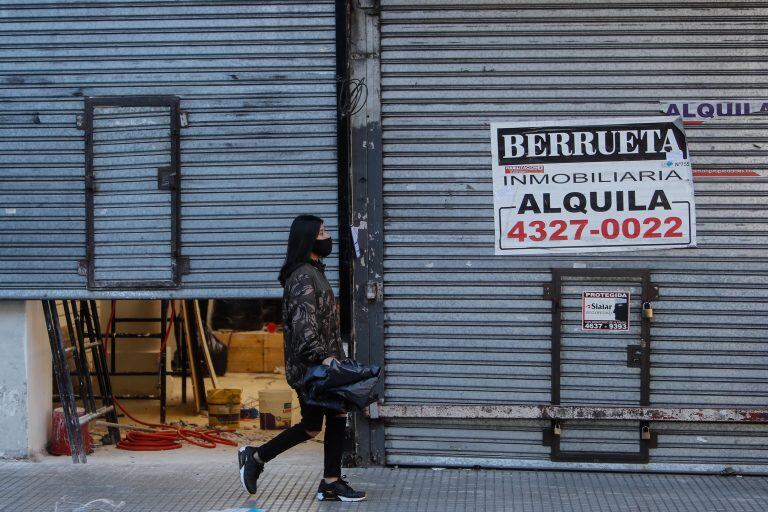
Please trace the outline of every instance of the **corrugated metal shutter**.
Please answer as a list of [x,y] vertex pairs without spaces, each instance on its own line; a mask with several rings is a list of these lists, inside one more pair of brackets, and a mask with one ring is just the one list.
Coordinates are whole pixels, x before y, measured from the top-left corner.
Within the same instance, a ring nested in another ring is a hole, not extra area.
[[582,291],[621,291],[630,293],[630,311],[638,312],[642,306],[640,282],[613,279],[606,285],[607,280],[588,278],[570,279],[562,285],[561,346],[560,354],[561,364],[560,403],[566,405],[640,405],[640,368],[627,368],[627,345],[640,343],[641,329],[635,315],[630,315],[629,330],[625,332],[582,331]]
[[[649,268],[661,291],[653,322],[651,405],[764,407],[768,398],[768,259],[768,180],[764,178],[707,179],[696,181],[699,249],[555,257],[495,257],[488,124],[492,121],[658,115],[660,101],[754,98],[764,94],[765,8],[762,4],[705,2],[687,3],[577,2],[495,3],[477,0],[459,2],[382,0],[381,20],[382,121],[384,161],[386,401],[393,403],[548,403],[550,390],[551,302],[543,300],[542,285],[551,279],[550,267]],[[542,466],[549,460],[549,449],[541,444],[544,421],[446,421],[410,419],[389,421],[385,432],[388,464],[516,466]],[[684,463],[762,465],[768,463],[768,430],[765,426],[658,424],[659,446],[650,452],[651,463]],[[687,129],[692,159],[699,168],[765,169],[768,122],[753,117],[747,121],[727,120]]]
[[158,189],[158,168],[171,165],[171,107],[95,107],[93,117],[93,165],[94,253],[93,258],[94,278],[97,283],[113,283],[118,286],[123,282],[173,281],[171,238],[171,191]]
[[[0,258],[0,297],[86,297],[85,278],[78,274],[78,260],[85,257],[84,134],[76,128],[76,116],[83,111],[83,96],[142,95],[178,95],[182,110],[188,112],[189,126],[181,130],[182,198],[182,255],[190,258],[190,274],[183,277],[183,287],[179,291],[123,292],[120,297],[163,296],[210,297],[279,297],[276,275],[284,253],[290,221],[296,214],[313,213],[323,217],[332,232],[338,232],[337,211],[335,7],[333,1],[226,2],[189,0],[160,3],[153,1],[4,1],[0,21]],[[338,260],[329,261],[329,279],[338,286]],[[122,235],[118,228],[109,235],[131,239],[133,222]],[[123,182],[126,191],[143,180],[138,177]],[[139,149],[129,161],[143,158]]]
[[[640,343],[642,336],[640,322],[636,321],[636,315],[629,315],[629,328],[627,332],[599,332],[582,330],[582,293],[590,291],[621,291],[630,293],[629,312],[638,312],[642,306],[642,285],[636,280],[616,279],[570,278],[562,284],[560,339],[560,405],[631,406],[641,405],[641,368],[627,368],[627,346]],[[560,422],[561,430],[559,449],[568,452],[584,452],[618,454],[636,454],[640,451],[639,422]]]

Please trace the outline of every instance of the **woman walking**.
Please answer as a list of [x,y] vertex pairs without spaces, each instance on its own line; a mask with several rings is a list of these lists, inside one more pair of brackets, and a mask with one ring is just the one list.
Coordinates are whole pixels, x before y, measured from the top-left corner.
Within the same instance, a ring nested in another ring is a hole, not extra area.
[[290,386],[297,391],[300,401],[302,420],[259,447],[246,446],[239,449],[238,457],[241,483],[247,492],[254,494],[257,489],[257,481],[266,463],[285,451],[318,435],[325,418],[324,459],[324,474],[317,491],[317,500],[350,501],[363,501],[367,494],[355,490],[341,477],[341,462],[347,414],[306,404],[301,393],[302,380],[308,368],[322,364],[329,365],[333,360],[345,358],[340,336],[333,291],[325,276],[322,259],[332,253],[332,239],[327,233],[322,219],[309,215],[301,215],[294,220],[291,226],[285,261],[279,275],[279,280],[284,289],[282,310],[284,333],[286,378]]

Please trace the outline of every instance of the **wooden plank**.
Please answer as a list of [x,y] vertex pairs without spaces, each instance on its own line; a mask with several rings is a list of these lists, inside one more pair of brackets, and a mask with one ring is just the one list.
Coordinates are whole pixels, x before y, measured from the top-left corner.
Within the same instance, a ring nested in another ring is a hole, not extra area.
[[199,301],[195,298],[194,303],[195,316],[197,323],[199,338],[214,390],[215,389],[219,388],[218,382],[213,365],[209,349],[206,332],[202,319],[201,311],[199,305]]
[[284,346],[282,333],[270,333],[266,331],[243,331],[233,333],[229,338],[228,350],[227,371],[234,373],[273,373],[277,367],[284,367]]
[[122,429],[129,430],[133,430],[145,432],[156,432],[161,431],[158,429],[132,425],[125,425],[111,422],[103,421],[96,421],[94,425],[105,427]]
[[199,414],[201,407],[201,398],[199,395],[199,378],[197,374],[197,365],[195,359],[196,352],[193,350],[191,338],[191,332],[187,305],[185,300],[182,300],[182,314],[184,326],[184,336],[189,362],[194,401],[194,412]]

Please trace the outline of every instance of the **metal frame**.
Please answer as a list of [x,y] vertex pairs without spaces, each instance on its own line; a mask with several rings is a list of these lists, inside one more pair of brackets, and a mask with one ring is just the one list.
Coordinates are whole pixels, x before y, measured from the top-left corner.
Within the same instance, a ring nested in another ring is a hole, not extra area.
[[[111,330],[107,335],[111,343],[109,375],[115,376],[158,376],[159,382],[159,394],[141,395],[133,395],[123,398],[154,400],[160,400],[160,423],[165,423],[167,411],[167,377],[181,377],[182,404],[187,402],[186,391],[187,364],[185,344],[181,342],[178,348],[179,352],[180,368],[176,371],[167,371],[167,347],[159,352],[159,365],[157,371],[124,371],[120,372],[116,370],[116,340],[143,339],[157,339],[161,344],[170,322],[169,309],[169,302],[174,299],[160,299],[160,317],[126,317],[114,316]],[[136,323],[134,322],[159,323],[159,332],[141,333],[130,333],[120,332],[117,327],[119,323]],[[182,326],[177,312],[173,327],[176,340],[181,340]]]
[[55,301],[45,299],[42,304],[52,355],[52,365],[64,413],[64,418],[71,454],[74,463],[85,463],[87,460],[84,448],[84,442],[78,420],[78,413],[71,380],[68,376],[68,365],[64,343],[58,319],[58,313]]
[[[640,279],[642,288],[641,299],[642,303],[651,302],[658,297],[658,287],[651,282],[650,271],[646,269],[594,269],[552,268],[552,284],[545,285],[544,296],[552,301],[552,315],[551,319],[552,337],[551,360],[551,405],[560,405],[562,320],[562,277],[615,278]],[[649,429],[648,421],[641,420],[638,429],[639,451],[635,453],[620,453],[565,451],[561,449],[560,436],[555,430],[559,425],[556,420],[552,420],[550,428],[544,432],[544,444],[551,446],[551,457],[552,461],[597,462],[647,462],[649,458],[649,446],[655,442],[655,435],[646,441],[642,437],[643,430]],[[649,320],[641,316],[640,348],[642,351],[640,369],[640,406],[650,406],[650,365],[651,335]]]
[[[352,222],[358,229],[358,239],[361,257],[354,262],[352,276],[353,325],[355,356],[362,363],[384,365],[384,316],[382,278],[384,245],[382,143],[381,116],[381,93],[379,0],[359,0],[350,3],[349,60],[350,78],[365,79],[368,87],[367,101],[359,111],[349,117],[351,186],[351,208]],[[385,464],[384,422],[367,418],[360,412],[354,418],[358,464],[364,466]],[[384,382],[380,382],[377,390],[382,397]],[[370,296],[365,292],[370,289],[378,290]]]
[[[185,344],[181,343],[179,347],[179,369],[174,371],[166,371],[167,354],[165,349],[159,353],[160,361],[157,371],[116,371],[116,340],[121,339],[157,339],[161,341],[168,327],[169,320],[168,311],[168,299],[161,299],[161,317],[114,317],[110,331],[104,334],[110,345],[110,364],[104,363],[106,370],[110,376],[158,376],[160,384],[159,394],[149,394],[113,395],[110,390],[110,396],[121,399],[148,400],[160,400],[160,423],[164,423],[166,419],[167,405],[167,376],[176,377],[181,377],[181,395],[182,403],[187,403],[187,393],[186,378],[188,374],[188,364]],[[116,325],[121,322],[157,322],[161,324],[161,333],[124,333],[116,332]],[[83,352],[79,352],[80,358],[76,357],[78,353],[75,349],[75,364],[80,366],[75,372],[71,372],[69,376],[76,376],[82,382],[82,374],[99,377],[98,371],[87,372],[85,363],[80,362]],[[177,314],[172,328],[177,341],[182,339],[183,328]],[[95,395],[90,390],[88,397],[91,401],[97,398],[104,399],[101,394]],[[89,387],[91,380],[86,378],[80,385],[80,389]],[[69,302],[75,304],[74,300],[68,301],[64,299],[63,304],[66,313],[69,309]],[[70,333],[74,332],[72,327],[67,312],[67,325]],[[98,317],[94,312],[92,316],[99,331],[98,322]],[[62,395],[54,395],[54,399],[61,401]],[[73,310],[77,318],[76,308],[73,304]],[[74,335],[70,334],[70,338],[75,340]],[[81,325],[78,332],[82,332]],[[97,339],[102,339],[100,334]]]
[[[187,272],[187,260],[181,256],[181,200],[180,193],[181,185],[180,152],[180,98],[172,95],[158,95],[156,96],[120,96],[86,97],[84,101],[83,129],[85,133],[85,189],[86,211],[86,258],[80,261],[80,273],[87,276],[87,289],[94,290],[165,288],[178,288],[181,283],[181,275]],[[169,173],[170,179],[168,191],[171,195],[171,280],[109,281],[99,281],[95,280],[94,255],[94,178],[93,115],[95,107],[153,107],[151,106],[170,107],[170,117],[171,160]]]
[[[43,300],[42,304],[52,352],[53,368],[57,383],[58,397],[62,405],[69,444],[74,463],[87,463],[84,441],[80,427],[96,418],[105,417],[113,426],[118,421],[109,377],[96,304],[94,300],[77,300],[63,301],[65,318],[69,334],[70,347],[65,346],[58,317],[57,300]],[[120,433],[118,428],[110,425],[108,435],[102,439],[105,444],[120,442]],[[73,358],[76,377],[78,381],[78,396],[73,393],[72,380],[67,358],[70,354]],[[93,374],[97,379],[102,407],[97,408],[91,378]],[[82,400],[85,415],[78,416],[77,401],[78,397]],[[92,373],[85,353],[90,349],[94,368]]]
[[[339,283],[340,328],[344,341],[350,342],[352,306],[351,302],[351,275],[355,254],[349,227],[351,217],[350,212],[350,181],[351,177],[349,161],[349,119],[337,112],[337,124],[336,128],[337,146],[338,200]],[[339,94],[348,75],[347,63],[347,23],[346,0],[335,0],[336,40],[336,87],[337,111],[342,106],[338,104]],[[349,343],[350,350],[354,349],[353,344]]]
[[[103,338],[100,325],[97,306],[95,300],[82,300],[80,303],[80,313],[84,320],[85,329],[90,341],[91,353],[98,380],[100,393],[100,398],[102,401],[102,409],[112,408],[105,413],[106,420],[117,423],[117,414],[114,408],[113,396],[106,358],[104,352]],[[105,442],[111,442],[115,444],[120,441],[120,430],[112,427],[108,429],[110,436]]]
[[[336,76],[336,89],[337,106],[336,126],[338,193],[339,289],[339,324],[342,340],[347,343],[347,356],[355,358],[356,347],[353,342],[352,315],[353,310],[352,299],[352,271],[356,255],[350,229],[351,213],[351,175],[349,141],[349,118],[341,113],[342,106],[339,102],[345,82],[349,75],[347,55],[348,14],[346,0],[335,0]],[[343,459],[346,466],[358,465],[355,437],[355,422],[351,422],[345,432]]]

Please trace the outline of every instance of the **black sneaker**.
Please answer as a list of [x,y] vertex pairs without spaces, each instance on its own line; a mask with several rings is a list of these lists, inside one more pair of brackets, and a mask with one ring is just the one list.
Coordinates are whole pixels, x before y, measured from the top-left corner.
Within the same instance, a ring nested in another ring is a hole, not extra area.
[[256,448],[249,446],[245,446],[238,449],[238,461],[241,484],[246,491],[251,494],[255,494],[257,489],[257,481],[264,468],[264,463],[260,462],[255,456],[257,452]]
[[354,502],[362,501],[366,499],[366,492],[358,491],[353,490],[345,480],[340,479],[329,484],[322,479],[317,492],[317,499],[321,501],[331,501]]

